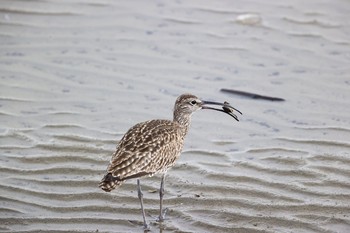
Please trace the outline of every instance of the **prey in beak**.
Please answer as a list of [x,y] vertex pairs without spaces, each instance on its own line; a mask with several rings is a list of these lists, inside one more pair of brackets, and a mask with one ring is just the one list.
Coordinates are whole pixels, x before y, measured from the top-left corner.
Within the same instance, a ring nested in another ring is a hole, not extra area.
[[[239,121],[238,117],[237,116],[234,112],[235,111],[242,115],[242,112],[237,109],[233,107],[227,102],[221,103],[210,101],[202,101],[202,109],[209,109],[226,113],[231,116],[238,121]],[[215,108],[207,105],[217,105],[222,107],[221,109],[219,108]]]

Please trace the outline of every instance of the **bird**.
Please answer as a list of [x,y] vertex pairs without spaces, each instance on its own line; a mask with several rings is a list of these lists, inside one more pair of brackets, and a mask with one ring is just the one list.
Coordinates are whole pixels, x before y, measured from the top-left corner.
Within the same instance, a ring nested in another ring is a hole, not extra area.
[[[159,119],[142,122],[135,125],[129,129],[118,143],[116,150],[112,155],[106,173],[99,184],[99,187],[104,191],[109,192],[116,188],[129,179],[137,179],[137,188],[138,198],[140,202],[143,221],[143,229],[148,232],[150,228],[146,220],[143,199],[143,195],[140,183],[140,178],[145,177],[149,177],[157,174],[161,174],[161,180],[159,192],[160,202],[159,215],[156,220],[159,222],[164,222],[167,209],[163,209],[164,183],[166,173],[175,163],[182,151],[185,138],[189,129],[192,114],[197,111],[203,109],[213,110],[223,112],[231,116],[238,121],[240,121],[234,111],[242,114],[239,110],[233,107],[227,102],[221,103],[203,100],[192,94],[182,94],[176,99],[173,111],[173,120],[167,120]],[[216,108],[211,105],[221,106],[222,108]]]

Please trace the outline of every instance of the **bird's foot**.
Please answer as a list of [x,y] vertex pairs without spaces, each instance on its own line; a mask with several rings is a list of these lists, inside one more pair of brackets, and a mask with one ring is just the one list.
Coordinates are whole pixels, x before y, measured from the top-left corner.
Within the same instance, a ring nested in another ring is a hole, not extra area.
[[166,218],[165,217],[168,211],[168,208],[164,208],[166,209],[162,210],[160,214],[156,220],[158,222],[163,222]]
[[151,229],[150,227],[146,222],[143,227],[144,232],[148,232],[152,230]]
[[129,220],[130,223],[136,226],[143,226],[143,228],[144,232],[148,232],[152,230],[151,229],[150,225],[144,222],[142,223],[139,221]]

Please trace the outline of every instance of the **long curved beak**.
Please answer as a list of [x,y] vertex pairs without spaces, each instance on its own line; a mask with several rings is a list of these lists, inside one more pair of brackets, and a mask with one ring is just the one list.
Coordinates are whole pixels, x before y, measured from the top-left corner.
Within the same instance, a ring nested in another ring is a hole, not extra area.
[[[202,101],[202,109],[208,109],[223,112],[231,116],[237,120],[238,122],[239,120],[237,116],[233,111],[235,111],[242,115],[242,112],[237,109],[233,107],[227,102],[221,103],[209,101]],[[217,105],[222,106],[222,109],[211,107],[206,105]]]

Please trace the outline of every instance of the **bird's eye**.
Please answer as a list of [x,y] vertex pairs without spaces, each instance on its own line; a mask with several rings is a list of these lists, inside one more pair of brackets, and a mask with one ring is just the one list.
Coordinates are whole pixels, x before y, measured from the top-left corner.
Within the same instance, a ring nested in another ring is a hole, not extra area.
[[192,100],[190,103],[192,104],[190,105],[196,105],[197,103],[197,101],[196,100]]

